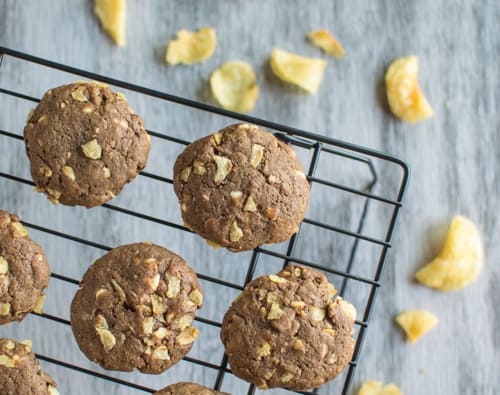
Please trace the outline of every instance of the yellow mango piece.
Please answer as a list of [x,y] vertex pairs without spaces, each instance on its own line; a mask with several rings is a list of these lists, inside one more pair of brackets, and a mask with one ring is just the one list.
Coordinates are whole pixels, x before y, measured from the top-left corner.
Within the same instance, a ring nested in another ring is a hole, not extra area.
[[387,97],[391,111],[397,117],[404,121],[413,123],[424,120],[431,117],[434,113],[430,105],[425,97],[421,92],[418,83],[418,61],[416,56],[410,56],[397,59],[391,64],[386,73],[385,77]]
[[214,96],[222,107],[232,111],[244,113],[252,111],[259,94],[259,89],[256,83],[256,79],[255,74],[252,68],[248,63],[240,61],[230,61],[225,63],[214,71],[210,78],[210,84],[212,92]]
[[403,393],[397,386],[393,384],[389,384],[385,385],[383,383],[375,381],[366,381],[360,389],[357,395],[403,395]]
[[345,56],[345,50],[339,41],[335,39],[329,31],[324,29],[319,30],[311,32],[306,36],[312,43],[314,45],[320,48],[329,55],[335,57],[341,57]]
[[438,317],[426,310],[408,310],[397,315],[395,319],[405,332],[410,343],[414,343],[420,339],[425,334],[435,327],[438,322]]
[[177,34],[177,39],[170,41],[167,50],[165,59],[167,63],[175,65],[180,63],[185,64],[190,64],[202,62],[206,60],[212,56],[215,50],[217,42],[216,33],[212,27],[204,27],[195,32],[191,32],[187,30],[180,30]]
[[484,250],[479,231],[473,222],[462,216],[455,216],[452,221],[445,244],[438,256],[418,271],[415,275],[417,281],[429,287],[444,291],[453,291],[460,290],[474,281],[478,276],[481,271],[484,264]]
[[301,56],[278,49],[274,49],[271,55],[270,62],[271,67],[274,74],[284,81],[294,84],[302,88],[311,94],[314,94],[318,89],[322,80],[327,61],[317,58],[310,58]]
[[126,0],[95,0],[94,11],[101,23],[103,28],[112,38],[118,46],[125,46],[125,33],[126,11]]

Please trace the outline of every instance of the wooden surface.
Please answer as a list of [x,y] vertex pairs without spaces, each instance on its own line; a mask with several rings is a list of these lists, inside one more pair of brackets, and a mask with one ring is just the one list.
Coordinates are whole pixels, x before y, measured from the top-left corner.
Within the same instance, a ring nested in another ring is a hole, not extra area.
[[[500,265],[498,213],[500,189],[500,118],[496,113],[500,104],[500,4],[496,0],[451,2],[431,0],[399,1],[211,0],[129,1],[126,48],[113,47],[93,16],[91,1],[0,0],[0,45],[170,93],[211,102],[206,81],[213,69],[230,58],[249,61],[258,73],[261,95],[253,115],[395,154],[411,164],[412,177],[391,250],[357,370],[352,394],[366,378],[399,384],[406,394],[496,394],[500,392]],[[26,220],[110,245],[148,238],[182,254],[198,272],[243,282],[240,260],[248,260],[248,255],[208,250],[200,239],[105,210],[53,207],[28,187],[1,178],[0,183],[0,207],[19,213]],[[413,272],[438,252],[451,217],[460,212],[479,224],[486,247],[486,265],[477,282],[462,291],[444,295],[413,283]],[[322,27],[330,28],[348,50],[344,60],[330,59],[322,85],[317,95],[310,97],[278,81],[270,72],[266,61],[274,46],[311,56],[327,58],[303,39],[308,31]],[[437,114],[431,120],[415,125],[402,124],[387,113],[382,81],[384,71],[393,58],[410,54],[420,56],[420,84]],[[136,112],[144,117],[147,127],[187,139],[197,138],[225,125],[225,120],[131,94],[127,95]],[[0,336],[33,337],[35,351],[95,369],[79,352],[67,327],[31,316],[22,323],[0,328]],[[195,29],[207,25],[216,27],[219,40],[215,55],[203,65],[170,67],[163,62],[165,43],[181,28]],[[137,209],[148,214],[179,222],[178,209],[170,187],[139,179],[112,203]],[[31,231],[32,236],[45,247],[54,271],[79,278],[101,251]],[[75,78],[6,62],[0,70],[0,84],[38,97],[47,89]],[[437,328],[415,345],[409,346],[393,323],[394,314],[413,307],[431,310],[441,318]],[[44,363],[43,367],[59,381],[61,394],[128,394],[130,390]],[[134,373],[113,375],[156,388],[173,381],[189,378],[213,386],[215,373],[183,362],[162,376],[147,377]],[[346,249],[342,241],[333,242],[325,236],[304,233],[300,251],[312,259],[336,267]],[[360,212],[358,206],[317,189],[310,214],[333,213],[343,225],[351,228]],[[0,171],[30,178],[22,143],[0,136]],[[30,104],[0,96],[0,128],[20,134]],[[181,149],[153,139],[155,144],[147,170],[170,177],[172,162]],[[68,305],[75,288],[52,279],[46,311],[68,317]],[[219,320],[222,309],[236,294],[204,283],[207,303],[201,315]],[[217,365],[221,358],[217,331],[207,329],[192,351],[191,356],[209,355]],[[383,237],[384,210],[376,211],[368,230]],[[384,195],[386,186],[398,181],[398,175],[384,171],[377,192]],[[241,382],[227,378],[224,389],[240,395],[245,387]],[[325,173],[333,178],[351,174],[349,168],[331,166]],[[358,256],[369,267],[378,257],[367,249]],[[320,393],[336,394],[340,385],[334,382]],[[276,270],[276,262],[262,267],[261,272]],[[354,290],[351,297],[356,304],[364,298]]]

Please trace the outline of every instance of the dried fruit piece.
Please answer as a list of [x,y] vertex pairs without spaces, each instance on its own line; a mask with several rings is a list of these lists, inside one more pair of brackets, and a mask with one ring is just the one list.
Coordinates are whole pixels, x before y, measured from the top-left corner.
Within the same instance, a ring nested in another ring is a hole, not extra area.
[[438,317],[428,311],[424,310],[408,310],[398,315],[395,320],[402,327],[406,334],[410,343],[414,343],[418,340],[425,334],[436,326],[438,322]]
[[385,75],[386,89],[389,105],[393,114],[402,120],[408,122],[416,122],[424,120],[431,117],[434,113],[427,100],[420,90],[417,79],[418,75],[418,63],[416,55],[397,59],[390,65]]
[[384,385],[383,383],[375,381],[366,381],[360,389],[357,395],[403,395],[402,391],[395,385],[391,383],[391,384]]
[[459,290],[473,282],[478,276],[484,264],[484,253],[483,244],[478,230],[474,223],[462,216],[455,216],[452,221],[445,244],[438,256],[418,271],[415,276],[419,282],[429,287],[444,291],[452,291]]
[[256,351],[257,355],[260,357],[264,357],[270,355],[271,351],[271,346],[268,342],[264,342],[261,347],[259,347]]
[[167,282],[167,298],[174,298],[179,295],[181,288],[181,282],[179,278],[175,276],[168,273],[165,273],[165,279]]
[[311,32],[306,36],[314,45],[320,48],[324,51],[329,55],[335,57],[343,57],[345,54],[345,50],[339,41],[335,39],[329,31],[325,29],[320,30]]
[[7,274],[9,271],[9,265],[7,260],[1,256],[0,257],[0,275],[5,274]]
[[270,63],[274,74],[284,81],[297,85],[307,91],[308,93],[313,94],[317,91],[320,85],[327,62],[324,59],[303,57],[280,49],[274,49],[271,56]]
[[244,207],[243,208],[244,211],[252,212],[256,212],[257,211],[257,207],[255,202],[252,196],[250,195],[247,199],[247,200]]
[[125,33],[126,11],[126,0],[95,0],[94,11],[101,23],[104,29],[112,38],[118,46],[125,46]]
[[220,105],[224,108],[232,111],[244,113],[252,111],[259,94],[259,89],[256,83],[256,79],[255,74],[250,64],[240,61],[231,61],[225,63],[214,71],[210,78],[210,84],[212,93]]
[[253,144],[250,159],[250,163],[252,167],[257,168],[261,161],[264,154],[264,147],[261,145],[257,144]]
[[185,345],[190,344],[198,337],[200,333],[199,330],[192,326],[190,326],[182,331],[176,338],[177,343],[181,345],[181,346]]
[[181,63],[184,64],[189,64],[202,62],[211,57],[215,50],[217,41],[215,30],[211,27],[204,27],[195,32],[191,32],[184,29],[178,31],[176,40],[173,40],[169,43],[166,54],[166,62],[173,65]]
[[62,170],[62,173],[71,180],[74,181],[75,181],[76,177],[75,179],[74,169],[69,166],[64,166]]
[[272,303],[270,310],[267,316],[267,319],[270,320],[276,320],[280,319],[283,313],[283,311],[280,307],[278,303]]
[[168,350],[166,346],[160,346],[154,350],[152,358],[157,359],[168,361],[170,360],[170,356]]
[[230,229],[230,233],[229,237],[231,242],[236,242],[240,240],[243,236],[243,231],[239,227],[236,221],[235,221],[231,224]]

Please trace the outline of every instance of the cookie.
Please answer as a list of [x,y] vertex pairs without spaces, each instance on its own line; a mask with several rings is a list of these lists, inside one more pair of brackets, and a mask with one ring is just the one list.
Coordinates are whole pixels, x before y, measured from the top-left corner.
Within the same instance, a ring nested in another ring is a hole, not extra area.
[[26,341],[20,343],[10,339],[2,338],[0,341],[0,386],[2,395],[59,395],[54,380],[48,375],[42,372],[39,363],[31,349],[31,341]]
[[293,149],[288,146],[269,133],[249,124],[239,124],[229,126],[214,134],[196,141],[188,146],[178,158],[174,167],[174,189],[180,201],[182,215],[186,226],[206,239],[235,251],[250,250],[262,244],[282,242],[298,231],[298,227],[305,215],[309,198],[309,184]]
[[170,385],[155,393],[152,395],[229,395],[229,394],[221,392],[216,391],[200,385],[193,383],[181,382],[176,384]]
[[21,320],[32,311],[41,313],[41,308],[45,298],[44,290],[48,287],[50,274],[49,266],[42,248],[28,236],[28,231],[19,221],[19,217],[0,210],[0,324]]
[[45,193],[52,202],[73,206],[78,205],[92,207],[100,205],[118,195],[126,184],[134,179],[145,166],[150,148],[150,138],[144,128],[142,119],[133,113],[122,93],[115,94],[104,84],[93,82],[77,82],[50,90],[45,94],[37,107],[29,117],[24,133],[27,154],[30,160],[31,174],[37,190]]
[[314,388],[332,379],[341,373],[351,359],[354,348],[353,334],[356,311],[352,305],[339,297],[332,299],[336,292],[333,286],[321,272],[311,269],[294,265],[289,265],[276,275],[262,276],[249,283],[233,303],[223,319],[221,336],[232,370],[235,375],[256,385],[262,389],[277,387],[284,387],[298,391]]
[[129,371],[137,369],[145,373],[160,373],[179,361],[190,349],[199,332],[192,324],[197,309],[202,306],[203,296],[196,276],[182,258],[162,247],[146,243],[136,243],[117,247],[96,261],[86,272],[71,305],[71,325],[78,344],[83,353],[91,360],[110,370]]

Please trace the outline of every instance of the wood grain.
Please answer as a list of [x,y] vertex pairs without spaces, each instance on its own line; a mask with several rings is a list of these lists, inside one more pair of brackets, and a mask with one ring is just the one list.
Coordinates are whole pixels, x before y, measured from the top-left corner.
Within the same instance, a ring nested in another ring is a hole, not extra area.
[[[411,181],[354,381],[354,391],[366,378],[397,383],[408,394],[497,394],[500,390],[500,277],[499,224],[500,168],[500,3],[494,0],[453,2],[430,0],[386,1],[268,0],[201,1],[197,0],[128,1],[127,47],[114,48],[93,16],[91,1],[0,0],[0,44],[70,65],[186,97],[212,102],[206,83],[211,72],[226,59],[249,60],[258,74],[261,96],[253,115],[395,154],[412,165]],[[101,209],[90,210],[53,207],[27,187],[0,178],[0,207],[20,213],[26,219],[112,246],[145,238],[163,244],[185,256],[197,271],[243,282],[241,264],[248,256],[211,251],[197,238]],[[487,252],[486,266],[477,282],[459,293],[442,294],[414,284],[413,272],[438,252],[451,217],[458,212],[480,224]],[[275,46],[309,56],[326,57],[305,41],[305,33],[321,27],[330,28],[348,51],[343,60],[331,59],[318,95],[306,95],[274,78],[266,61]],[[420,56],[420,84],[437,114],[430,120],[414,126],[398,122],[387,111],[381,79],[388,64],[396,57],[411,54]],[[195,139],[226,124],[223,119],[131,94],[127,96],[137,112],[145,118],[147,127],[187,139]],[[31,316],[21,324],[0,328],[0,336],[33,337],[35,350],[95,369],[79,352],[68,328]],[[163,62],[165,43],[181,28],[195,29],[210,24],[217,29],[219,44],[214,56],[202,65],[170,67]],[[179,222],[178,209],[171,189],[140,179],[112,204],[134,207],[152,215]],[[78,278],[101,251],[67,242],[33,231],[32,235],[44,245],[54,270]],[[0,71],[0,84],[38,97],[47,89],[73,78],[5,62]],[[407,345],[392,319],[397,312],[411,308],[426,308],[440,316],[439,326],[414,346]],[[60,384],[61,394],[129,394],[131,390],[43,363]],[[160,377],[147,377],[134,373],[112,375],[156,388],[179,379],[192,379],[213,386],[214,371],[182,363]],[[299,251],[320,262],[343,262],[346,242],[304,232]],[[343,225],[354,226],[360,206],[317,189],[311,213],[332,212]],[[0,171],[30,178],[22,144],[0,136]],[[21,133],[29,106],[0,95],[0,129]],[[169,176],[179,148],[158,141],[147,170]],[[46,311],[68,317],[68,305],[75,288],[52,280]],[[206,283],[205,317],[220,318],[220,304],[228,303],[236,294]],[[193,350],[193,357],[209,354],[216,365],[221,357],[217,331],[207,330]],[[366,228],[377,235],[384,231],[385,211],[374,209]],[[399,176],[382,168],[377,192],[384,193]],[[359,251],[360,270],[369,270],[376,257],[369,249]],[[339,165],[327,171],[330,176],[348,179],[353,170]],[[240,395],[246,385],[228,378],[223,388]],[[333,383],[320,393],[337,394],[339,384]],[[273,271],[277,262],[263,262],[261,271]],[[266,392],[280,394],[285,390]]]

